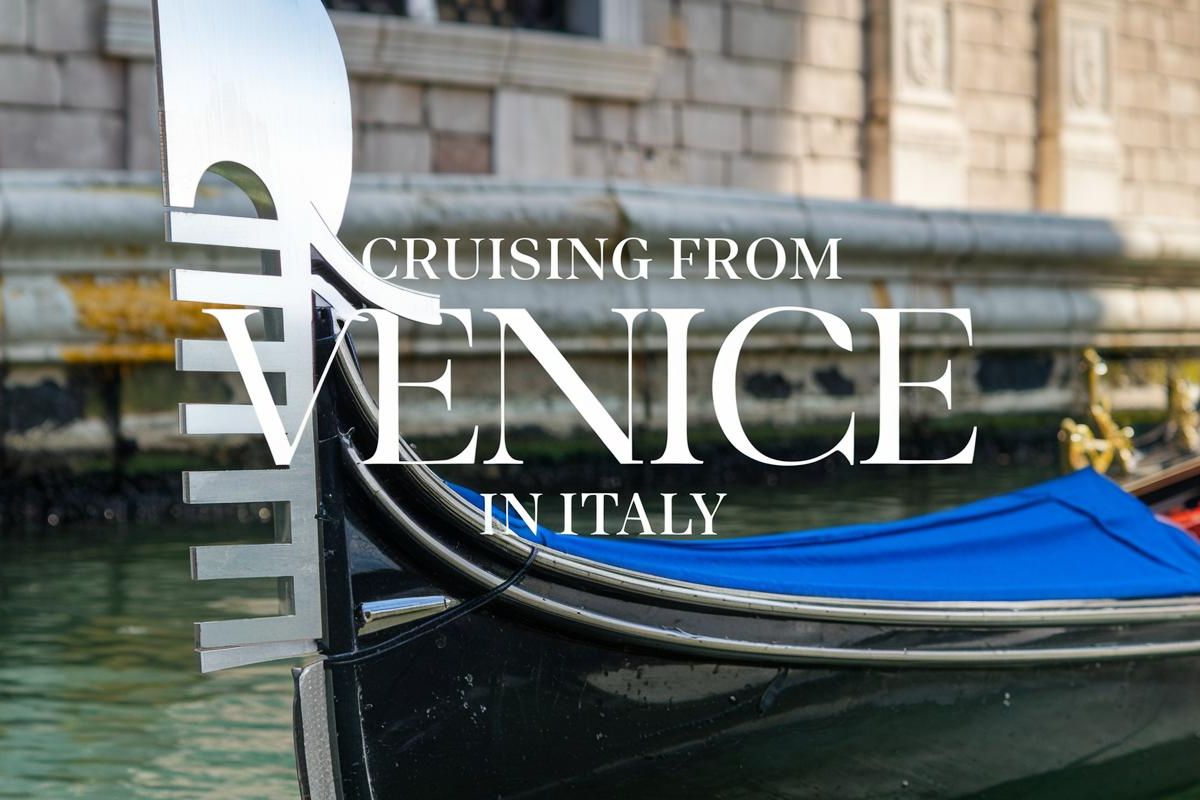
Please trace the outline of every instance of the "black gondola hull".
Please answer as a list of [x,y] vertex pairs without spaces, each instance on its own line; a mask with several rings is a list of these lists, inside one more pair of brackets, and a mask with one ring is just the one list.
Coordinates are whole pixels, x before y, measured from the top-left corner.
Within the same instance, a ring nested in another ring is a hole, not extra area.
[[[741,797],[790,798],[961,797],[987,791],[994,797],[1150,797],[1200,781],[1200,753],[1195,712],[1200,703],[1194,659],[1051,669],[961,672],[859,669],[787,669],[666,660],[563,640],[482,616],[463,620],[398,654],[361,671],[352,698],[360,701],[366,768],[376,797],[557,797],[562,796],[695,798]],[[1129,762],[1146,768],[1121,776]]]
[[[875,798],[884,797],[1149,798],[1200,782],[1200,636],[1200,613],[1143,615],[1136,624],[939,624],[803,618],[640,595],[512,559],[429,503],[407,469],[366,469],[358,452],[371,452],[370,425],[340,384],[319,407],[327,627],[323,668],[328,680],[333,778],[346,798],[439,797]],[[392,597],[443,596],[461,601],[457,609],[375,633],[361,634],[360,604]],[[1165,643],[1186,646],[1141,657],[1078,657],[1092,649],[1158,647]],[[462,564],[489,575],[511,576],[511,587],[482,584]],[[717,651],[702,642],[757,643]],[[894,663],[904,661],[911,650],[930,662]],[[596,625],[596,620],[620,620],[625,627]]]
[[[337,718],[339,770],[345,797],[549,797],[774,798],[961,797],[1146,798],[1200,782],[1200,657],[1185,657],[991,669],[884,669],[857,666],[811,667],[680,657],[556,627],[498,600],[471,614],[428,628],[398,648],[358,664],[328,665]],[[464,590],[429,577],[425,567],[397,553],[395,543],[371,533],[372,519],[346,516],[352,581],[359,598]],[[857,635],[878,642],[879,631],[829,625],[831,641]],[[366,498],[351,490],[357,509],[370,508]],[[389,637],[386,632],[363,638],[364,646]]]

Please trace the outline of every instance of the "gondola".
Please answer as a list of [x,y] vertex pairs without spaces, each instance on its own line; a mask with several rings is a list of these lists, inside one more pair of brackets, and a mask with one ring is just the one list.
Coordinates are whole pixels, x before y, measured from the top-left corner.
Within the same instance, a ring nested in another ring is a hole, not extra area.
[[[327,634],[320,658],[296,672],[296,737],[302,789],[307,797],[767,797],[1151,797],[1200,782],[1200,597],[1188,589],[1200,562],[1200,545],[1150,512],[1184,513],[1200,500],[1200,464],[1192,461],[1127,485],[1124,492],[1095,473],[1078,472],[1079,514],[1115,499],[1119,510],[1096,512],[1098,525],[1159,525],[1171,551],[1139,553],[1181,581],[1161,596],[905,600],[747,590],[671,578],[565,551],[529,535],[480,536],[481,511],[425,466],[367,466],[363,454],[374,452],[375,410],[352,354],[340,349],[336,379],[318,401],[318,432]],[[319,314],[318,364],[333,343],[334,322]]]
[[[1200,465],[1190,461],[1119,487],[1092,471],[907,523],[756,538],[741,555],[709,546],[568,542],[540,529],[481,536],[483,516],[469,495],[421,465],[370,466],[378,417],[350,348],[336,345],[337,323],[352,306],[383,308],[415,321],[438,321],[437,299],[375,279],[337,239],[353,166],[349,86],[337,36],[316,0],[155,3],[168,241],[263,251],[263,275],[184,269],[172,273],[176,300],[279,310],[260,348],[265,370],[281,377],[289,419],[332,354],[337,367],[317,397],[315,429],[303,422],[289,468],[189,474],[184,483],[188,502],[271,502],[281,509],[276,543],[196,548],[192,568],[196,578],[282,578],[284,615],[200,623],[196,641],[205,670],[320,652],[295,673],[295,741],[302,793],[308,798],[609,798],[1152,797],[1200,782],[1200,544],[1156,512],[1184,519],[1200,501]],[[266,432],[245,404],[187,404],[180,415],[184,432],[202,435]],[[254,203],[257,219],[197,211],[197,182],[210,169],[234,182]],[[250,374],[218,342],[186,339],[177,350],[181,370]],[[860,555],[863,542],[889,546],[868,576]],[[334,265],[309,263],[312,250]],[[991,545],[974,548],[986,527]]]

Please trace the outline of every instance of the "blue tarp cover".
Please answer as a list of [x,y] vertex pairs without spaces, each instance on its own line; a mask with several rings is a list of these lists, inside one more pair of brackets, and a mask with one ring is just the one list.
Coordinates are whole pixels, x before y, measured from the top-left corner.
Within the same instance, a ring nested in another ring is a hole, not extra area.
[[[513,532],[551,548],[615,566],[691,583],[785,594],[885,600],[1015,600],[1158,597],[1200,593],[1200,546],[1189,534],[1157,518],[1146,506],[1094,471],[1085,470],[1021,490],[954,508],[905,520],[739,538],[682,537],[668,540],[639,536],[564,535],[541,527],[534,533],[514,513],[508,523]],[[480,508],[484,505],[479,494],[454,485],[456,491]],[[503,521],[503,508],[494,512]]]

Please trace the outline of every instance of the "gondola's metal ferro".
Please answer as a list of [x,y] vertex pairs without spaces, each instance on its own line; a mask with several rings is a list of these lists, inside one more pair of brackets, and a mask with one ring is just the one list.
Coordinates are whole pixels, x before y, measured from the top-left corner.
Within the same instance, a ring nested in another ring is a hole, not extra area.
[[[187,473],[184,477],[185,500],[190,503],[273,502],[276,522],[275,543],[193,548],[192,568],[195,579],[279,578],[281,614],[272,617],[202,622],[196,628],[203,672],[315,652],[323,627],[316,459],[312,421],[305,415],[314,384],[312,321],[314,293],[330,304],[343,319],[353,312],[337,289],[311,271],[313,251],[329,263],[340,279],[375,305],[412,320],[435,324],[440,321],[438,297],[391,286],[365,270],[337,239],[350,187],[353,145],[349,85],[341,49],[326,10],[315,0],[155,0],[155,24],[159,74],[167,237],[169,242],[251,249],[263,253],[260,275],[177,268],[171,276],[175,300],[271,309],[265,318],[267,340],[254,343],[258,361],[284,395],[276,404],[288,438],[299,441],[291,465],[274,469]],[[183,404],[180,411],[182,433],[194,435],[260,434],[262,429],[250,404]],[[211,171],[236,184],[253,202],[257,218],[198,213],[196,207],[200,180]],[[180,340],[177,344],[177,369],[196,372],[237,372],[230,347],[223,341]]]

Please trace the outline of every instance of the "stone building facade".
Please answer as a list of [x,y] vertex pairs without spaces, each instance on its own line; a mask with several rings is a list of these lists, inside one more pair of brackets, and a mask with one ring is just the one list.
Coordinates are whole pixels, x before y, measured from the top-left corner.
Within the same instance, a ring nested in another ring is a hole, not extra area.
[[[869,340],[861,308],[886,304],[972,308],[975,340],[968,356],[959,329],[918,330],[907,339],[920,374],[955,358],[955,414],[1075,414],[1088,403],[1078,367],[1080,349],[1091,345],[1124,362],[1116,407],[1158,414],[1165,404],[1161,363],[1164,354],[1200,375],[1194,347],[1200,328],[1200,79],[1200,0],[579,0],[534,4],[559,11],[556,31],[435,20],[450,6],[495,6],[466,0],[327,0],[351,78],[358,178],[339,234],[352,251],[374,236],[618,237],[726,236],[745,244],[761,236],[841,239],[844,281],[728,282],[709,292],[703,285],[639,284],[638,305],[682,303],[704,308],[690,356],[701,372],[736,321],[779,300],[831,309]],[[218,337],[209,318],[170,301],[169,269],[184,264],[257,271],[255,257],[164,245],[151,0],[0,0],[0,462],[14,453],[36,466],[47,452],[178,450],[178,399],[240,397],[238,377],[175,373],[175,338]],[[755,424],[778,426],[870,414],[877,365],[866,345],[849,356],[812,331],[780,325],[746,352],[742,413]],[[598,386],[621,387],[625,342],[605,310],[631,302],[612,281],[594,281],[583,292],[515,282],[485,287],[454,281],[437,288],[449,308],[478,306],[477,297],[529,309],[564,352],[583,355],[581,372]],[[413,333],[411,369],[433,378],[453,357],[464,400],[451,418],[435,394],[407,410],[419,432],[453,434],[495,406],[492,365],[448,325]],[[514,422],[566,436],[580,420],[528,362]],[[652,388],[664,354],[651,336],[638,380]],[[661,429],[665,407],[639,403],[634,422]],[[712,423],[712,403],[698,390],[690,414],[696,424]],[[228,190],[215,187],[204,201],[233,209]],[[920,413],[945,413],[936,394]],[[319,110],[296,109],[296,125]],[[627,398],[604,395],[613,410]]]
[[[608,0],[595,3],[592,31],[572,34],[427,21],[407,15],[337,10],[333,14],[354,82],[358,169],[365,172],[494,174],[515,178],[587,178],[714,186],[836,198],[864,198],[932,206],[1126,216],[1192,217],[1200,211],[1200,2],[1193,0]],[[0,169],[79,168],[153,170],[158,161],[150,0],[0,0]]]

